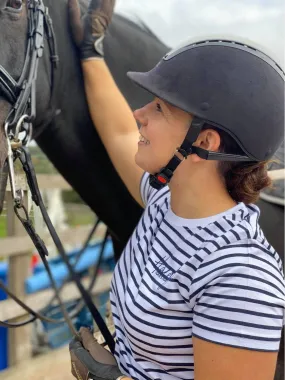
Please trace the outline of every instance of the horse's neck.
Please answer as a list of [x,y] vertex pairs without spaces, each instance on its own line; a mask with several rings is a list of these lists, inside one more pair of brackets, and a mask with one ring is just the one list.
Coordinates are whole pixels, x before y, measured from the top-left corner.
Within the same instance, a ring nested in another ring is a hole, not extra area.
[[[70,32],[66,0],[45,0],[45,6],[48,7],[53,23],[59,58],[59,65],[54,71],[54,78],[53,89],[51,89],[51,83],[47,83],[50,79],[51,75],[50,52],[46,43],[44,53],[44,57],[41,63],[38,82],[40,85],[37,89],[39,96],[37,96],[37,113],[36,128],[38,132],[42,132],[42,128],[56,121],[57,115],[61,113],[64,120],[68,120],[68,113],[70,117],[81,114],[81,122],[84,122],[86,106],[80,63],[74,43]],[[86,3],[86,0],[81,0],[82,3]],[[52,104],[49,103],[52,98]]]
[[[54,29],[56,37],[57,42],[58,52],[60,60],[59,70],[60,74],[61,84],[66,83],[65,78],[73,75],[74,73],[78,78],[78,71],[80,71],[80,63],[78,55],[72,38],[68,16],[67,0],[45,0],[46,5],[49,9],[50,14],[53,21]],[[80,5],[82,10],[82,13],[86,11],[87,5],[88,0],[79,0]],[[81,78],[77,81],[80,82]],[[72,78],[74,82],[75,78]],[[73,85],[70,82],[69,85]]]

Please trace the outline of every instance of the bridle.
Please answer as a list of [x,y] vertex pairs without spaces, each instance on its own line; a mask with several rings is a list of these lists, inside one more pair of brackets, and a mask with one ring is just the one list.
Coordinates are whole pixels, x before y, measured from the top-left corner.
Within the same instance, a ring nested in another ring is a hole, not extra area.
[[[7,71],[0,64],[0,90],[12,107],[5,121],[5,134],[8,147],[8,153],[7,162],[12,195],[14,202],[14,211],[32,240],[43,262],[55,292],[54,299],[58,301],[62,313],[73,334],[78,335],[71,318],[82,309],[82,303],[69,315],[60,297],[60,288],[58,290],[47,261],[48,251],[43,241],[36,232],[23,201],[23,191],[15,188],[14,161],[18,159],[21,163],[24,170],[34,203],[38,206],[52,238],[62,259],[68,268],[71,278],[76,284],[86,305],[89,309],[111,351],[114,352],[114,340],[99,312],[93,302],[89,292],[82,285],[79,277],[75,270],[75,265],[71,265],[61,242],[52,224],[45,207],[39,189],[29,150],[26,146],[32,136],[32,128],[36,114],[36,85],[39,63],[43,55],[45,38],[48,41],[51,65],[51,103],[53,99],[55,71],[58,66],[59,59],[57,52],[56,40],[51,18],[48,12],[48,8],[44,5],[43,0],[30,0],[28,6],[28,39],[27,50],[23,69],[19,80],[15,81]],[[6,322],[0,322],[0,325],[7,327],[19,327],[33,321],[38,318],[59,324],[59,320],[52,320],[39,313],[35,312],[20,300],[0,281],[0,287],[4,290],[31,315],[30,319],[20,324],[10,324]],[[96,276],[107,238],[106,233],[93,279],[89,287],[94,285]],[[94,233],[98,224],[96,223],[77,258],[78,262]]]
[[[14,175],[13,164],[14,154],[13,149],[27,145],[32,136],[33,130],[33,125],[36,115],[36,84],[38,72],[39,62],[43,55],[45,38],[47,39],[50,51],[51,71],[51,97],[50,102],[52,102],[54,87],[55,70],[58,66],[59,58],[57,52],[57,48],[56,39],[51,18],[48,9],[41,0],[30,0],[27,5],[28,21],[28,37],[26,54],[21,76],[17,81],[8,73],[2,65],[0,65],[0,90],[12,106],[4,124],[4,128],[8,150],[8,168],[10,177],[12,193],[15,200],[21,195],[16,193]],[[24,136],[20,141],[19,136],[20,132],[24,132]]]
[[57,52],[56,38],[54,33],[52,21],[49,15],[48,9],[41,0],[30,0],[27,6],[28,16],[28,38],[26,55],[21,75],[18,81],[15,81],[9,73],[0,64],[0,88],[6,98],[13,106],[5,122],[5,127],[7,134],[13,133],[15,138],[17,139],[20,131],[24,128],[28,129],[31,135],[32,124],[36,116],[36,83],[40,58],[42,58],[44,50],[44,41],[46,36],[49,45],[51,66],[51,93],[53,93],[54,87],[54,73],[58,65],[59,59]]

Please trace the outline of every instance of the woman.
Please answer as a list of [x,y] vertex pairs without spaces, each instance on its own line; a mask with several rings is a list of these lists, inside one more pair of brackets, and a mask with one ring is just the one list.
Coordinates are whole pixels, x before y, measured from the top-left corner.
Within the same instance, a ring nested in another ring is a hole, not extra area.
[[[115,84],[103,60],[102,40],[112,15],[114,0],[93,0],[84,21],[80,21],[77,0],[70,0],[71,27],[81,54],[87,97],[93,121],[115,167],[132,195],[146,209],[116,267],[112,282],[111,301],[116,333],[115,365],[112,361],[103,362],[90,345],[97,346],[86,328],[81,331],[83,342],[73,341],[70,346],[73,373],[76,378],[109,379],[130,378],[135,379],[266,380],[273,379],[284,314],[284,280],[280,258],[264,236],[258,225],[259,209],[253,205],[262,189],[270,185],[266,164],[283,140],[283,103],[284,81],[283,73],[269,57],[250,47],[227,41],[204,41],[194,45],[189,45],[170,53],[149,73],[128,73],[131,79],[154,95],[154,100],[133,114]],[[141,127],[138,133],[136,120]]]

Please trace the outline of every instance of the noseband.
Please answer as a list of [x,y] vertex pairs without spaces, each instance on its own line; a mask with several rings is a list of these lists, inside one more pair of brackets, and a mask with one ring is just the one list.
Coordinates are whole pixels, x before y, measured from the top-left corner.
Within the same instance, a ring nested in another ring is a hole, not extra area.
[[[21,75],[17,82],[0,64],[0,90],[9,103],[12,104],[12,108],[5,122],[5,126],[6,132],[9,136],[14,135],[13,137],[17,139],[22,126],[28,127],[29,133],[36,115],[36,82],[37,78],[39,61],[43,54],[45,36],[48,42],[50,52],[51,68],[51,94],[54,86],[54,71],[57,67],[59,59],[57,53],[56,40],[51,19],[48,12],[48,8],[44,6],[42,0],[31,0],[27,6],[28,12],[28,39],[26,55]],[[18,124],[21,119],[21,125]]]

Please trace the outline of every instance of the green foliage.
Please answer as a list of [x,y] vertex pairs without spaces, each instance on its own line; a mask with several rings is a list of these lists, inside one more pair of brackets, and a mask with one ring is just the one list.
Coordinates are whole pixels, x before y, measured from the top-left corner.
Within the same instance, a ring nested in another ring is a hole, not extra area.
[[41,150],[38,146],[30,146],[29,148],[36,173],[41,174],[53,174],[58,172],[46,156]]
[[95,218],[96,218],[94,214],[90,212],[85,212],[87,211],[83,209],[80,213],[80,210],[76,212],[73,212],[67,208],[66,212],[67,216],[67,222],[69,226],[73,227],[87,225],[94,224],[95,222]]
[[[57,170],[38,146],[30,146],[29,148],[34,166],[37,174],[56,174]],[[71,209],[67,206],[66,210],[67,216],[67,221],[70,226],[74,226],[88,224],[92,224],[95,218],[94,214],[83,206],[76,206],[79,207],[76,211]],[[78,194],[74,191],[67,190],[62,192],[62,197],[65,204],[84,204],[84,203]],[[0,238],[3,238],[7,236],[6,229],[6,217],[3,211],[3,215],[0,216]],[[16,161],[15,164],[15,172],[22,172],[21,164]]]
[[[56,169],[38,146],[31,146],[29,147],[36,173],[39,174],[53,174],[58,173]],[[65,191],[62,193],[63,201],[66,203],[76,203],[80,204],[84,203],[78,194],[73,190],[67,190],[69,191]]]
[[62,198],[64,203],[71,203],[84,204],[84,203],[78,194],[73,190],[65,190],[63,191],[62,192]]
[[0,216],[0,238],[2,238],[6,236],[6,217],[2,216]]

